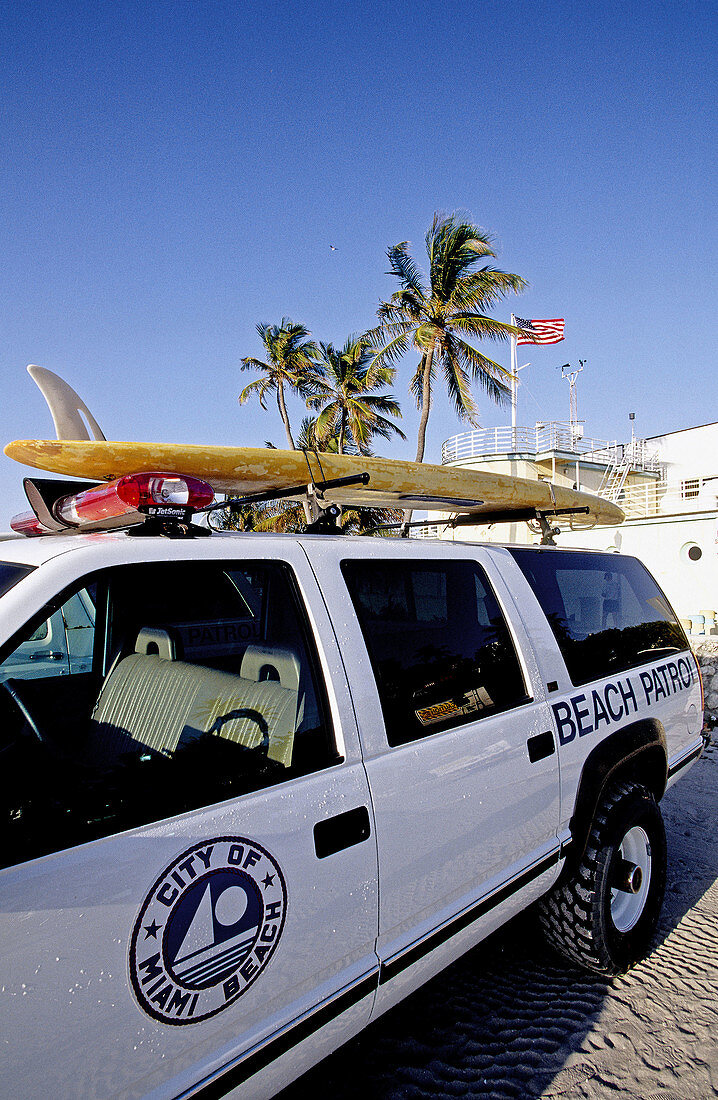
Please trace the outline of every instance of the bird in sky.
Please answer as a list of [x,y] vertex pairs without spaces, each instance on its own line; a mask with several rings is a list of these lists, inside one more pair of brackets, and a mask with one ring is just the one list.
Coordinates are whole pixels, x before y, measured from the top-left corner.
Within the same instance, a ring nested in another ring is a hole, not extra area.
[[335,248],[337,247],[332,244],[330,244],[330,250],[334,251],[338,250]]

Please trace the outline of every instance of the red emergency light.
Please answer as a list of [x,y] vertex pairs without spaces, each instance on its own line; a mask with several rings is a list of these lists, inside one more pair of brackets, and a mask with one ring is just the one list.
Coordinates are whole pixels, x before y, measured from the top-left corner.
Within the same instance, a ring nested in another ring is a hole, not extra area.
[[12,518],[10,522],[11,529],[17,533],[30,537],[38,536],[49,533],[47,528],[43,526],[33,512],[29,511],[17,515]]
[[124,475],[116,480],[59,500],[53,508],[53,515],[61,522],[73,526],[83,526],[117,518],[146,509],[151,510],[178,507],[196,510],[210,504],[214,498],[214,492],[211,486],[205,482],[189,476],[154,472]]
[[[66,528],[95,528],[123,526],[123,518],[129,525],[141,522],[148,516],[169,519],[185,519],[194,512],[212,503],[214,499],[214,491],[208,483],[192,476],[158,472],[145,472],[130,475],[60,498],[51,505],[46,523],[50,525],[52,520]],[[33,535],[49,533],[49,526],[44,525],[32,512],[13,517],[10,527],[18,533]]]

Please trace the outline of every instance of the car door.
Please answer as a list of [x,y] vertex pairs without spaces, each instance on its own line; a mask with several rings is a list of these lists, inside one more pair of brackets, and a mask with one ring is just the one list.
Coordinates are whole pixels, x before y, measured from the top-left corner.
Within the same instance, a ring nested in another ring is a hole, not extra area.
[[376,1009],[383,1008],[456,955],[457,943],[468,945],[526,903],[556,874],[558,858],[559,777],[550,717],[533,652],[500,576],[488,575],[475,548],[451,552],[428,545],[410,553],[399,546],[363,556],[337,550],[331,563],[325,553],[314,562],[325,592],[333,582],[335,605],[350,598],[357,614],[341,616],[342,650],[356,654],[352,674],[357,686],[356,703],[377,824],[381,890],[379,952],[382,962],[382,987]]
[[[0,907],[5,1035],[3,1086],[12,1097],[176,1096],[201,1085],[215,1095],[244,1082],[247,1095],[269,1095],[366,1022],[377,983],[377,862],[368,791],[348,689],[336,643],[304,555],[288,543],[273,559],[242,557],[224,539],[203,547],[203,560],[188,560],[185,546],[146,541],[140,562],[123,548],[122,562],[85,573],[61,595],[63,607],[91,589],[97,609],[90,647],[93,671],[79,676],[98,685],[96,699],[81,691],[56,723],[45,715],[39,739],[27,731],[4,697],[3,849],[8,866],[0,873]],[[5,648],[6,660],[25,643],[20,630]]]

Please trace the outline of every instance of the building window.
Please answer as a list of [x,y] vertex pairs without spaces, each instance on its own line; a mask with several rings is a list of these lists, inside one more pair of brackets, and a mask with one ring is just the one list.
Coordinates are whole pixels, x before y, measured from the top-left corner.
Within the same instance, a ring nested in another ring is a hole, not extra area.
[[693,499],[699,497],[700,485],[700,479],[696,478],[682,480],[681,489],[683,499]]
[[695,543],[689,542],[684,545],[680,552],[680,557],[683,562],[696,562],[702,559],[703,553],[702,548]]

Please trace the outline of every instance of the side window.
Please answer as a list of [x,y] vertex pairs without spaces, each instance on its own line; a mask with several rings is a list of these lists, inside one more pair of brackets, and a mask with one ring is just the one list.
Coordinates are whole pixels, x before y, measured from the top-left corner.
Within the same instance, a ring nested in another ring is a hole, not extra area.
[[[338,762],[314,646],[291,571],[280,563],[163,563],[113,568],[63,596],[58,609],[14,640],[0,665],[0,722],[2,858],[7,865],[264,788]],[[37,677],[35,663],[19,658],[29,645],[45,645],[57,621],[66,640],[66,661],[61,669],[50,662],[45,676]]]
[[39,624],[32,632],[30,636],[10,654],[0,669],[0,680],[5,680],[11,677],[21,677],[25,679],[35,679],[69,674],[69,664],[65,629],[62,613],[58,611]]
[[526,577],[546,615],[560,648],[573,684],[579,686],[601,677],[624,671],[665,655],[685,650],[688,645],[682,629],[666,598],[646,568],[637,559],[610,554],[602,555],[576,551],[509,548]]
[[38,624],[28,637],[13,649],[0,666],[0,682],[12,678],[26,680],[67,675],[73,672],[89,671],[92,663],[95,615],[93,589],[83,589],[75,594],[60,608]]
[[481,568],[473,562],[440,562],[344,560],[342,569],[361,627],[376,680],[390,745],[398,745],[506,710],[528,701],[519,661],[503,614]]
[[80,590],[65,603],[62,609],[70,672],[74,674],[91,671],[94,645],[95,611],[94,588]]

